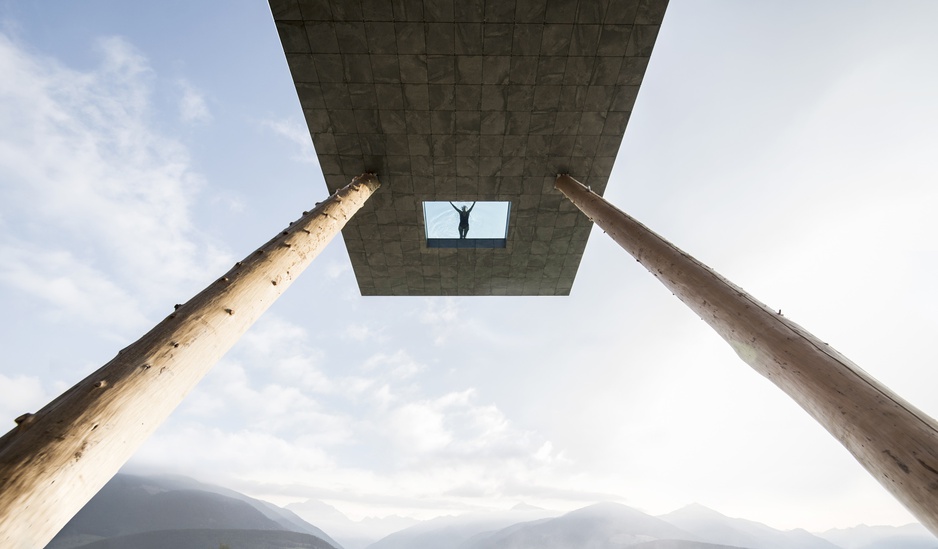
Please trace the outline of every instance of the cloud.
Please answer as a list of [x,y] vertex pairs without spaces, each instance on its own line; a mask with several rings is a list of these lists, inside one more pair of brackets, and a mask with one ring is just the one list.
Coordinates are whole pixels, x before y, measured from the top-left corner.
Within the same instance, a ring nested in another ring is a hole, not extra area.
[[305,123],[300,120],[294,119],[287,119],[283,120],[265,120],[261,122],[262,126],[272,131],[279,136],[285,138],[295,146],[295,152],[292,158],[297,161],[305,163],[318,164],[318,159],[309,132]]
[[398,379],[406,379],[411,377],[425,369],[425,366],[413,359],[409,353],[403,350],[398,350],[392,354],[378,353],[368,358],[362,368],[372,376],[382,377],[387,376]]
[[[425,385],[416,374],[427,370],[407,349],[385,350],[373,339],[367,348],[374,350],[354,368],[340,364],[311,345],[310,332],[277,316],[265,316],[206,378],[167,423],[134,459],[135,467],[168,464],[191,475],[212,479],[262,495],[283,502],[325,496],[344,510],[369,508],[368,515],[409,511],[426,515],[429,509],[495,507],[503,493],[524,491],[524,486],[552,486],[554,472],[569,468],[569,463],[550,441],[534,431],[516,426],[496,404],[483,400],[475,389],[441,390]],[[238,454],[234,459],[221,459],[216,451]],[[374,455],[386,456],[378,466],[369,462]],[[481,491],[482,496],[469,494],[468,487]],[[252,447],[263,443],[276,451]],[[192,450],[179,454],[180,447]]]
[[[470,336],[479,344],[484,344],[493,348],[524,348],[532,343],[531,337],[524,333],[508,333],[498,330],[493,330],[492,326],[497,324],[507,316],[514,315],[517,311],[503,311],[498,314],[498,319],[490,315],[491,311],[489,307],[472,306],[468,309],[463,306],[468,301],[464,298],[440,297],[422,299],[422,308],[414,313],[419,322],[429,327],[434,345],[440,347],[446,345],[451,339],[462,339]],[[520,316],[530,323],[530,309],[523,309]],[[535,303],[531,301],[531,307],[538,307]]]
[[44,388],[39,378],[34,376],[22,375],[6,376],[0,372],[0,417],[3,421],[0,432],[5,432],[14,426],[12,419],[28,412],[34,412],[43,406],[49,399],[49,395]]
[[415,402],[405,404],[392,411],[387,422],[389,438],[402,450],[410,454],[423,454],[440,451],[448,446],[453,441],[453,434],[444,425],[444,412],[431,402]]
[[268,315],[242,337],[242,344],[249,353],[260,356],[275,356],[279,354],[296,352],[307,348],[306,343],[308,336],[306,329],[281,317],[273,315]]
[[[192,423],[177,424],[167,423],[135,455],[131,467],[144,468],[173,469],[181,473],[212,481],[230,482],[232,472],[243,478],[263,478],[271,473],[273,477],[286,479],[286,475],[333,469],[334,464],[321,447],[260,429],[236,429],[232,430]],[[170,460],[166,457],[177,453],[185,448],[185,459]]]
[[445,298],[441,300],[428,298],[423,301],[425,306],[420,316],[420,321],[425,324],[436,325],[448,325],[454,323],[458,318],[460,314],[459,308],[456,302],[453,298]]
[[336,279],[345,273],[351,271],[351,266],[349,262],[345,261],[341,262],[337,261],[329,261],[327,265],[327,276],[331,279]]
[[458,327],[462,315],[459,307],[455,299],[448,297],[442,299],[434,298],[423,299],[424,308],[419,314],[420,322],[431,327],[434,335],[434,345],[442,346]]
[[244,198],[238,194],[227,191],[213,194],[210,200],[212,204],[221,204],[226,207],[229,212],[234,213],[240,213],[246,210],[246,203]]
[[388,411],[382,431],[389,441],[398,446],[397,456],[422,468],[441,466],[474,469],[483,463],[501,469],[513,461],[528,469],[535,469],[562,459],[554,450],[552,444],[533,432],[517,428],[495,404],[478,402],[477,392],[471,388],[444,394],[437,397],[401,402]]
[[122,326],[137,321],[142,311],[180,299],[181,292],[191,292],[232,260],[192,224],[193,201],[206,182],[191,167],[187,151],[179,142],[151,130],[156,113],[150,100],[156,76],[144,57],[122,38],[108,38],[99,40],[100,64],[89,71],[75,71],[54,60],[29,53],[0,34],[0,70],[5,76],[0,83],[0,127],[17,129],[0,134],[0,211],[5,237],[0,243],[4,256],[12,260],[5,265],[3,282],[19,291],[31,292],[64,314],[87,318],[87,303],[109,303],[108,322]]
[[76,318],[95,325],[112,325],[116,319],[128,327],[138,327],[146,324],[146,317],[139,312],[138,301],[113,282],[103,273],[83,263],[67,250],[46,250],[23,243],[0,242],[0,254],[4,259],[0,264],[0,281],[21,292],[27,293],[51,306],[55,317]]
[[179,85],[182,91],[182,96],[179,103],[179,111],[180,119],[186,123],[206,123],[211,122],[212,117],[205,99],[204,95],[185,80],[180,80]]
[[343,339],[359,342],[371,341],[383,343],[387,342],[389,338],[385,333],[385,328],[380,328],[376,329],[366,324],[357,322],[348,325],[342,335]]

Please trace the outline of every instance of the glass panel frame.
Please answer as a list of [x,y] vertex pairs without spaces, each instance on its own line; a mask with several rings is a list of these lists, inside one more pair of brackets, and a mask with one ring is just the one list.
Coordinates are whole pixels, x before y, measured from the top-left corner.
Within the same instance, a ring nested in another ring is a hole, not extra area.
[[506,248],[511,207],[510,201],[423,201],[425,232],[428,248]]

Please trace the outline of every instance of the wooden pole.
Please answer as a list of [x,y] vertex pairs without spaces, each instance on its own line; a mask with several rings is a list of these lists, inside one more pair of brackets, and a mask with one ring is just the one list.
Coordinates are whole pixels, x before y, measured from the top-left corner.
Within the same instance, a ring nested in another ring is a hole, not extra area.
[[863,466],[934,534],[938,536],[938,422],[912,406],[805,329],[769,308],[691,256],[674,246],[567,175],[558,175],[555,187],[725,339],[743,360],[782,389],[844,445]]
[[195,385],[324,248],[381,184],[373,174],[363,174],[300,218],[174,312],[105,365],[35,413],[17,417],[17,427],[0,438],[0,548],[38,549],[44,546],[118,470],[169,415]]

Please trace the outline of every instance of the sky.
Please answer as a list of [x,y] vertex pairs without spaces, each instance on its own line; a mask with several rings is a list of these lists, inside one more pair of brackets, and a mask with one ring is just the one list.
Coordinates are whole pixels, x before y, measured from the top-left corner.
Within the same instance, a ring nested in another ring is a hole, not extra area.
[[[914,520],[829,434],[772,384],[743,364],[723,341],[599,230],[592,232],[570,297],[360,297],[344,245],[338,238],[223,359],[128,464],[127,470],[186,474],[280,504],[320,499],[353,518],[396,515],[420,518],[508,508],[520,502],[566,512],[601,500],[662,514],[693,502],[780,528],[823,529],[865,524],[904,524]],[[268,7],[264,2],[23,2],[0,0],[0,347],[0,419],[35,410],[91,372],[324,196],[326,190]],[[938,98],[938,4],[926,1],[734,1],[672,0],[606,192],[607,199],[827,342],[925,412],[938,417],[934,311],[938,303]]]

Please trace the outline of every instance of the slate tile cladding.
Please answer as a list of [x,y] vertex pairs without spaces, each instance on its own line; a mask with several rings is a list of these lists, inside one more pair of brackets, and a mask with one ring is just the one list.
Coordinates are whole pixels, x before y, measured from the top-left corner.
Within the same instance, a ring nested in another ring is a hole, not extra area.
[[[569,295],[592,224],[552,188],[556,173],[568,173],[603,194],[639,91],[668,1],[664,0],[270,0],[270,5],[329,193],[366,170],[378,173],[383,185],[342,233],[362,295]],[[426,246],[420,203],[429,200],[509,200],[512,204],[508,242],[504,249],[433,249]]]

